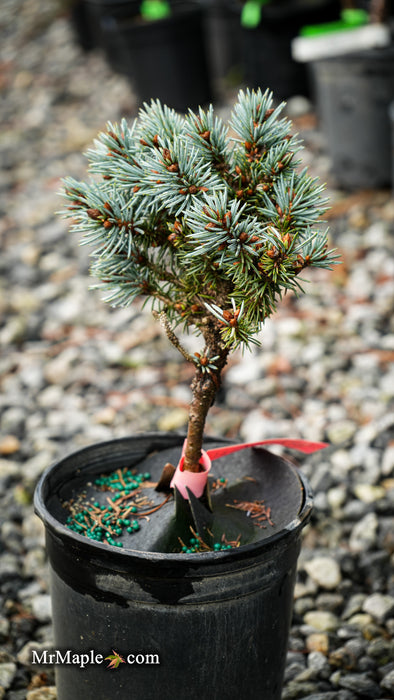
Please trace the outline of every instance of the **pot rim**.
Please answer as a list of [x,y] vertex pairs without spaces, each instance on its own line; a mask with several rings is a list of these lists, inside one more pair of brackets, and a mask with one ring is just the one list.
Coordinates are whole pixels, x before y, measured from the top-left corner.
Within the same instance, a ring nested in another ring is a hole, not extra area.
[[[105,553],[110,557],[124,562],[128,559],[138,560],[142,562],[159,563],[167,562],[171,564],[184,563],[208,564],[218,560],[224,562],[229,559],[244,558],[253,555],[261,550],[266,550],[275,545],[278,540],[294,535],[307,524],[313,507],[313,494],[308,480],[294,464],[284,457],[280,457],[295,471],[300,483],[300,488],[303,494],[303,500],[298,514],[281,530],[263,539],[228,550],[196,553],[146,551],[128,548],[119,548],[90,539],[73,531],[60,521],[48,510],[44,493],[49,477],[68,460],[79,454],[112,445],[116,445],[134,438],[141,438],[158,439],[169,436],[179,439],[180,448],[185,436],[177,433],[155,432],[144,432],[129,436],[93,443],[73,451],[51,464],[42,474],[36,486],[34,494],[34,512],[41,520],[48,531],[58,539],[66,540],[79,549],[95,552],[99,555]],[[235,444],[232,440],[207,436],[204,442],[204,446],[210,443]]]

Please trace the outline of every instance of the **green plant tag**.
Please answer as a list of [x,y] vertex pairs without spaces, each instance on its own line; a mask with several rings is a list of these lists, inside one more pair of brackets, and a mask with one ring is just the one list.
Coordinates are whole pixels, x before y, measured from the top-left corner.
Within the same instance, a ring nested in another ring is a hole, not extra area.
[[311,37],[329,34],[333,32],[344,31],[362,26],[368,23],[368,13],[361,9],[346,9],[341,12],[339,20],[321,24],[304,26],[300,31],[300,35],[306,37]]
[[365,10],[361,9],[353,8],[355,9],[350,8],[341,10],[341,18],[344,23],[349,27],[354,26],[361,26],[368,23],[369,19],[368,14]]
[[248,0],[243,7],[241,14],[241,25],[246,28],[254,28],[258,26],[261,20],[261,9],[263,5],[268,4],[271,0]]
[[143,1],[140,7],[140,13],[143,19],[150,21],[158,20],[167,17],[171,14],[170,4],[164,0],[143,0]]

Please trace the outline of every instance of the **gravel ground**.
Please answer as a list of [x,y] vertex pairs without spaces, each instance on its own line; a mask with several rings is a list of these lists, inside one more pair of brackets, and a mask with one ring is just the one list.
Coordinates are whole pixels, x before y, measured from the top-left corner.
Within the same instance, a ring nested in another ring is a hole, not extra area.
[[[146,309],[110,310],[89,290],[88,257],[54,212],[62,206],[57,193],[62,175],[85,176],[85,161],[80,155],[107,121],[137,114],[136,100],[126,80],[112,72],[98,53],[84,54],[76,42],[66,16],[53,0],[3,0],[0,24],[1,171],[0,176],[1,241],[0,352],[0,529],[0,697],[11,700],[57,698],[53,673],[39,674],[30,665],[31,649],[46,647],[51,643],[51,612],[41,523],[33,513],[32,494],[39,475],[55,459],[86,444],[147,430],[185,430],[190,374]],[[290,436],[331,442],[324,454],[303,459],[303,469],[312,482],[317,507],[307,529],[300,563],[283,700],[346,700],[394,698],[394,579],[393,575],[394,447],[394,330],[392,315],[394,296],[394,203],[388,190],[345,195],[330,181],[329,162],[313,113],[302,113],[303,102],[293,100],[289,108],[306,143],[304,161],[327,181],[332,203],[330,218],[332,241],[342,253],[343,264],[332,272],[313,272],[306,297],[285,300],[277,316],[265,325],[262,349],[232,358],[225,375],[224,390],[209,419],[208,434],[248,440]],[[227,112],[230,98],[219,109]]]

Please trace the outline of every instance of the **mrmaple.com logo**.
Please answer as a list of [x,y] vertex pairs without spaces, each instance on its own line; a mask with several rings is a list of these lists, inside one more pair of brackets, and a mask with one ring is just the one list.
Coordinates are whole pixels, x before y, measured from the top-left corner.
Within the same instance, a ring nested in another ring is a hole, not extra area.
[[99,665],[108,662],[107,668],[112,669],[117,669],[121,664],[138,665],[156,665],[160,664],[160,659],[158,653],[131,653],[123,656],[114,650],[109,655],[105,656],[97,653],[93,650],[83,653],[78,653],[71,650],[59,651],[61,650],[43,650],[39,652],[33,649],[31,663],[34,665],[73,665],[83,669],[87,666],[94,665]]

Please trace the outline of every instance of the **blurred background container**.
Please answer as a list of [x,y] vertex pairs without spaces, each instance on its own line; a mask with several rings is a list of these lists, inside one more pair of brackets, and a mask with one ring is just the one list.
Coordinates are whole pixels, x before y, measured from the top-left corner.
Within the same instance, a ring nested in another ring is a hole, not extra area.
[[[339,55],[308,62],[295,60],[292,51],[292,42],[306,25],[318,25],[339,20],[342,9],[351,7],[369,12],[369,21],[383,21],[388,27],[394,12],[393,4],[380,0],[201,0],[71,0],[73,23],[81,44],[86,50],[101,49],[112,69],[128,78],[140,103],[155,98],[180,111],[224,100],[229,89],[243,87],[272,89],[276,100],[288,99],[298,94],[307,97],[315,109],[332,163],[332,172],[337,185],[346,189],[374,188],[390,184],[392,176],[390,103],[394,101],[394,52],[392,38],[389,46],[348,53],[339,51]],[[152,7],[160,10],[149,14]]]

